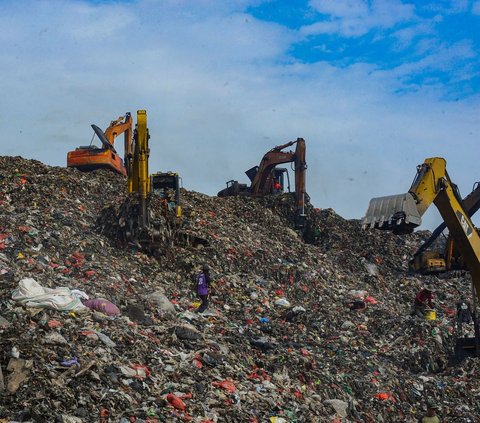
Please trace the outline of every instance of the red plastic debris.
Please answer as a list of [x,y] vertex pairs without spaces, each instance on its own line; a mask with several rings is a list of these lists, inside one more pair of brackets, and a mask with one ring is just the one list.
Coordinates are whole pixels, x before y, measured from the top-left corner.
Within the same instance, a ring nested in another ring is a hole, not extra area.
[[93,270],[88,270],[84,272],[85,277],[90,278],[94,276],[95,276],[96,272]]
[[99,412],[100,416],[100,422],[103,423],[107,423],[109,419],[108,420],[109,412],[107,408],[101,407]]
[[265,370],[255,367],[251,373],[247,376],[250,379],[257,379],[261,381],[265,380],[270,381],[271,379],[269,375],[265,372]]
[[60,322],[60,321],[52,319],[53,320],[49,320],[48,323],[47,323],[50,328],[58,328],[64,325]]
[[236,387],[233,383],[233,382],[226,380],[217,382],[216,381],[212,382],[212,385],[216,387],[219,387],[224,389],[230,393],[232,393],[236,391]]
[[184,411],[186,410],[186,406],[184,402],[177,396],[171,393],[170,393],[168,394],[167,395],[167,401],[175,408],[179,410]]
[[393,396],[391,393],[387,392],[388,393],[382,392],[384,393],[378,393],[373,396],[381,401],[394,400]]

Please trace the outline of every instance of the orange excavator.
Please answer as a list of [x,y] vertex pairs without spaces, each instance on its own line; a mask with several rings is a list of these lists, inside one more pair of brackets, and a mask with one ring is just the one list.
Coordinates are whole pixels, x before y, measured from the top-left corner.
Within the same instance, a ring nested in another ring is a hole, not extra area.
[[[306,161],[306,146],[304,138],[297,138],[297,140],[288,142],[288,143],[274,147],[264,155],[259,165],[250,169],[245,172],[251,181],[251,185],[241,184],[233,180],[227,182],[227,187],[216,194],[220,197],[231,196],[244,196],[261,197],[272,194],[283,193],[285,185],[288,180],[288,173],[286,168],[278,168],[277,165],[287,163],[293,163],[295,175],[295,195],[296,217],[296,226],[299,228],[304,227],[306,218],[305,211],[305,199],[306,195],[305,186],[305,178],[307,166]],[[281,151],[296,144],[296,151]]]
[[127,168],[122,159],[118,154],[114,147],[115,138],[124,133],[124,154],[127,165],[131,161],[132,153],[132,119],[131,114],[127,112],[126,114],[111,122],[109,126],[104,132],[97,126],[92,124],[91,127],[102,143],[102,147],[98,147],[94,145],[84,146],[79,147],[67,153],[67,167],[73,167],[83,171],[90,171],[100,169],[108,169],[123,175],[127,175]]

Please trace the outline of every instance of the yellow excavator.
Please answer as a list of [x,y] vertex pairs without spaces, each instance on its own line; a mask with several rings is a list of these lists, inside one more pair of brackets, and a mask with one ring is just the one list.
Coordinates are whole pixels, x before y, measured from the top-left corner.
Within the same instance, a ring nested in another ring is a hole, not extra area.
[[405,234],[413,232],[414,228],[421,224],[421,217],[432,203],[436,205],[454,242],[456,247],[461,254],[471,275],[472,283],[472,293],[477,294],[473,296],[474,324],[475,338],[458,338],[455,350],[455,356],[459,358],[469,355],[480,356],[480,337],[479,322],[476,310],[477,299],[480,299],[480,236],[476,230],[463,203],[457,188],[451,181],[446,169],[446,160],[438,157],[425,159],[424,164],[417,166],[417,174],[408,192],[404,194],[375,198],[371,199],[365,216],[362,221],[362,227],[391,231],[397,234]]
[[180,178],[177,173],[171,172],[149,174],[149,157],[150,153],[149,142],[150,137],[147,125],[147,115],[145,110],[137,110],[137,122],[134,129],[132,147],[128,150],[132,153],[125,158],[127,173],[128,193],[137,193],[138,206],[135,210],[134,219],[129,222],[126,237],[150,249],[154,248],[156,241],[160,236],[157,224],[151,220],[149,206],[152,200],[152,196],[157,196],[166,209],[174,211],[177,218],[181,218],[182,212],[180,201]]
[[[414,254],[409,263],[409,268],[413,273],[428,274],[433,274],[453,270],[466,270],[466,265],[462,256],[454,244],[452,236],[448,233],[444,248],[430,248],[443,232],[446,228],[445,222],[442,222],[432,233],[430,237],[422,244]],[[472,190],[462,201],[463,206],[470,218],[476,213],[480,207],[480,182],[476,182],[473,186]]]

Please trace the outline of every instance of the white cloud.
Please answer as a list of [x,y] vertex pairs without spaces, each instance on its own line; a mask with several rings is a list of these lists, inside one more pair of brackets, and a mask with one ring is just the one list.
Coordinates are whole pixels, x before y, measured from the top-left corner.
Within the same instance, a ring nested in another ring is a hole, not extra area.
[[[138,0],[134,8],[124,4],[88,5],[82,2],[13,2],[0,13],[2,50],[0,54],[0,88],[5,105],[0,112],[2,130],[1,155],[21,155],[53,165],[65,166],[67,150],[89,143],[92,133],[90,123],[104,127],[114,118],[127,111],[146,109],[151,137],[151,170],[176,170],[181,173],[186,188],[214,195],[231,178],[246,182],[245,170],[258,163],[265,152],[276,145],[302,136],[307,140],[308,191],[316,207],[331,207],[346,218],[361,218],[371,197],[406,191],[417,166],[427,156],[443,155],[447,158],[451,175],[464,193],[477,178],[477,144],[480,128],[478,116],[479,97],[453,103],[441,102],[438,87],[417,87],[417,91],[400,97],[391,93],[401,87],[401,78],[439,63],[447,68],[463,55],[472,55],[469,44],[460,44],[452,48],[442,47],[433,58],[417,64],[407,64],[392,71],[378,71],[375,65],[357,64],[340,70],[326,63],[298,64],[288,56],[288,49],[300,36],[282,26],[257,20],[242,11],[243,2],[228,2],[162,1]],[[110,23],[108,31],[99,28]]]
[[411,47],[413,41],[421,37],[430,37],[436,34],[432,24],[424,21],[417,24],[410,25],[396,31],[392,33],[392,36],[397,39],[397,43],[394,47],[398,50],[405,49]]
[[469,5],[469,0],[451,0],[450,9],[449,8],[450,13],[458,14],[459,13],[464,13],[468,11]]
[[480,1],[475,1],[472,6],[472,13],[475,15],[480,15]]
[[[425,40],[425,44],[423,48],[419,46],[419,50],[429,50],[427,55],[415,62],[406,63],[396,67],[393,71],[399,79],[408,78],[425,72],[438,71],[449,73],[450,77],[461,80],[472,76],[471,69],[460,65],[463,61],[477,57],[477,54],[470,42],[466,41],[460,42],[450,45],[444,43],[438,44],[438,40]],[[469,71],[463,77],[462,74],[465,71]]]
[[302,27],[301,32],[305,35],[312,35],[324,33],[329,34],[337,33],[345,37],[356,37],[364,35],[373,29],[378,29],[391,28],[401,22],[414,18],[414,6],[410,4],[404,4],[398,0],[385,1],[379,0],[368,1],[364,0],[310,0],[311,7],[321,14],[328,16],[328,20],[324,20]]

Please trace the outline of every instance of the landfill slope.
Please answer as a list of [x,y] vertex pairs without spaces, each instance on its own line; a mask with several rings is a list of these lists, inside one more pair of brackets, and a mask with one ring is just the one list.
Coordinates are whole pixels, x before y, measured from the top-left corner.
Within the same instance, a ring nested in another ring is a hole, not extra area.
[[[480,422],[478,363],[474,358],[453,366],[448,363],[455,337],[454,303],[471,292],[468,274],[423,277],[408,275],[408,258],[430,234],[425,230],[401,237],[386,232],[361,230],[359,220],[345,220],[331,209],[307,208],[312,234],[307,244],[291,225],[292,205],[289,195],[260,200],[249,198],[218,198],[182,189],[184,217],[181,227],[167,226],[164,247],[158,254],[148,254],[116,238],[119,214],[127,200],[125,178],[105,171],[82,173],[73,169],[53,167],[19,157],[0,157],[0,422],[127,422],[131,421],[260,422],[416,422],[424,413],[427,399],[434,400],[447,421]],[[120,308],[120,316],[110,316],[96,311],[68,312],[21,305],[11,297],[23,278],[31,278],[44,287],[78,289],[92,298],[105,298]],[[436,286],[437,320],[429,321],[409,315],[415,293],[427,282]],[[211,265],[213,280],[210,307],[203,315],[194,312],[198,301],[193,292],[192,278],[204,263]],[[365,311],[351,311],[347,303],[361,297],[367,304]]]

